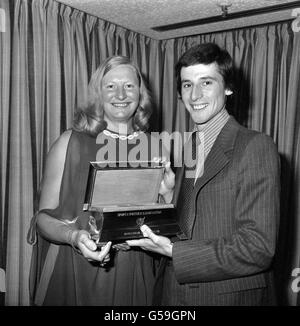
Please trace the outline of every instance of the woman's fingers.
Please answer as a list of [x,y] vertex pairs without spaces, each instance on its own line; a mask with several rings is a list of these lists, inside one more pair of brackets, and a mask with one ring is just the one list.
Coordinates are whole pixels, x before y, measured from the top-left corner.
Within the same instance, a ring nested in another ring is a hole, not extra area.
[[100,250],[97,250],[97,246],[93,241],[93,240],[86,238],[82,239],[82,240],[80,248],[83,255],[83,256],[89,260],[99,261],[101,262],[105,260],[105,261],[109,261],[110,258],[109,253],[111,246],[111,242],[106,243],[104,246],[102,246]]

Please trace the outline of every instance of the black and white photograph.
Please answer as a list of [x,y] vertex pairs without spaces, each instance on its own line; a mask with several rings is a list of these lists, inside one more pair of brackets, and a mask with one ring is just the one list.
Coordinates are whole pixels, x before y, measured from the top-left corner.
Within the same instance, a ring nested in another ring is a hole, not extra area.
[[300,307],[300,1],[282,0],[0,0],[0,306],[5,307],[102,307],[96,321],[200,321],[203,307]]

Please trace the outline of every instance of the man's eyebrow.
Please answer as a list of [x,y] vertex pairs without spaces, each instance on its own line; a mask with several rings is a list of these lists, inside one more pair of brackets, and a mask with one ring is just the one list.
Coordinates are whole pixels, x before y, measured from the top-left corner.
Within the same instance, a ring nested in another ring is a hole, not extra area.
[[216,81],[219,80],[215,77],[211,76],[201,76],[203,77],[198,78],[202,80],[207,79],[211,79]]
[[[210,79],[216,81],[218,81],[218,78],[211,76],[207,75],[209,76],[203,76],[198,79],[203,80],[205,80]],[[183,79],[182,78],[181,83],[187,82],[191,82],[191,80],[189,79]]]

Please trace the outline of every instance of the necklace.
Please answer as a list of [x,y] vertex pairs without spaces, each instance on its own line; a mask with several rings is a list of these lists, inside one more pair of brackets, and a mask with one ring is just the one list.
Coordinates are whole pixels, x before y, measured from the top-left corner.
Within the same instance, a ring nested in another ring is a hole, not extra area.
[[115,139],[127,140],[128,139],[130,140],[136,137],[140,134],[140,132],[136,132],[136,131],[132,134],[126,136],[124,135],[120,135],[116,133],[114,133],[106,129],[102,131],[104,132],[103,133],[107,136],[111,137]]

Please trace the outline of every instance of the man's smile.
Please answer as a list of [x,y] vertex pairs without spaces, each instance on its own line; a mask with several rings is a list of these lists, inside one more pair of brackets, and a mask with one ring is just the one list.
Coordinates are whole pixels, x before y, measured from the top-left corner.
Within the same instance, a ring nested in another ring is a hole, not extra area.
[[192,109],[195,110],[200,110],[204,109],[208,106],[207,102],[206,104],[191,104]]

